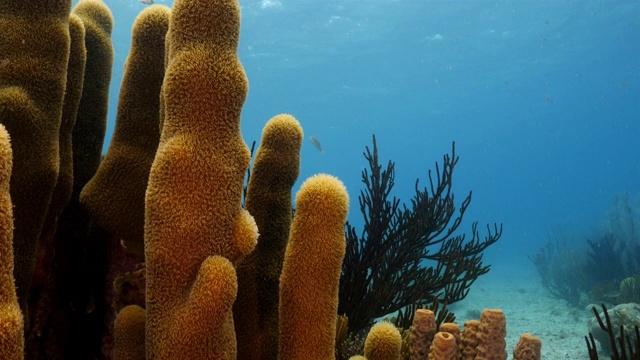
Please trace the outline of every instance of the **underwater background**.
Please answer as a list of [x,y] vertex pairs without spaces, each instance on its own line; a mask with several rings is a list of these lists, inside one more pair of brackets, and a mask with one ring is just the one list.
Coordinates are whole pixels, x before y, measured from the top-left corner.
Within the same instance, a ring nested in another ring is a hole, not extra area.
[[[343,180],[351,195],[350,222],[359,228],[362,223],[357,197],[362,187],[361,172],[367,165],[362,153],[375,133],[382,163],[396,161],[396,186],[393,194],[408,203],[414,194],[415,179],[419,177],[421,186],[428,185],[428,171],[448,153],[454,140],[460,160],[452,180],[458,203],[472,190],[473,198],[460,231],[469,233],[471,222],[505,224],[502,239],[486,251],[485,260],[494,272],[534,271],[527,257],[536,252],[557,228],[581,235],[599,228],[615,196],[625,193],[638,197],[640,184],[640,1],[404,1],[400,0],[336,1],[241,0],[242,18],[239,56],[249,79],[250,93],[243,109],[242,128],[246,144],[259,140],[264,123],[277,113],[290,113],[300,121],[305,132],[299,181],[321,171],[333,174]],[[122,69],[130,47],[131,23],[146,5],[135,0],[105,0],[116,20],[112,38],[116,51],[111,89],[107,135],[104,147],[105,153],[114,127]],[[312,135],[320,141],[323,151],[318,151],[309,140]],[[155,0],[170,7],[172,1]]]

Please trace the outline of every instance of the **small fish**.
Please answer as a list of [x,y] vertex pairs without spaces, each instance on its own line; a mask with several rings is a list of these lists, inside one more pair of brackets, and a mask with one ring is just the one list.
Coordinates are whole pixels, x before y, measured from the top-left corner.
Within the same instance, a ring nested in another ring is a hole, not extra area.
[[319,141],[316,137],[312,136],[310,137],[310,141],[315,148],[320,152],[323,153],[323,150],[321,145]]
[[617,290],[613,290],[608,292],[603,295],[606,298],[616,298],[620,296],[621,294],[621,292]]
[[154,0],[139,0],[139,2],[146,5],[150,5],[154,4]]

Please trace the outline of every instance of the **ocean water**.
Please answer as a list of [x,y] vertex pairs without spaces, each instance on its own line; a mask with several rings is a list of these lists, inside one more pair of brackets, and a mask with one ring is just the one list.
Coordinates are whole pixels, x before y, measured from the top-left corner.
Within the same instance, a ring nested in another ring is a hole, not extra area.
[[[469,233],[471,222],[504,224],[503,238],[488,250],[485,259],[495,271],[532,271],[527,256],[536,252],[555,227],[578,233],[599,227],[614,197],[621,193],[640,194],[640,41],[640,3],[636,1],[409,1],[398,0],[334,1],[241,0],[242,22],[239,56],[249,77],[250,91],[243,110],[242,125],[245,142],[259,141],[262,127],[271,116],[285,112],[294,115],[305,129],[300,181],[317,172],[328,172],[341,178],[349,189],[352,204],[349,220],[357,226],[362,224],[357,198],[362,187],[361,172],[367,165],[361,153],[376,135],[382,161],[396,161],[395,195],[407,203],[413,195],[416,177],[426,186],[428,170],[449,151],[454,140],[460,159],[453,180],[458,202],[471,190],[474,196],[460,231]],[[131,23],[145,5],[136,0],[107,0],[115,19],[113,38],[116,51],[105,152],[114,126],[116,104],[124,62],[129,49]],[[314,135],[325,150],[319,153],[308,139]],[[172,1],[156,0],[171,7]]]

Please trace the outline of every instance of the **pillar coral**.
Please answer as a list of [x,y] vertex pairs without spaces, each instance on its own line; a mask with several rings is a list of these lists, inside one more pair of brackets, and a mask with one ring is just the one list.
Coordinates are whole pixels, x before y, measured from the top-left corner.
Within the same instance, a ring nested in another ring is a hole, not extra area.
[[237,293],[237,280],[233,263],[238,262],[255,247],[258,235],[255,221],[241,206],[244,177],[250,161],[250,153],[240,134],[240,114],[248,89],[246,76],[237,56],[240,20],[240,8],[237,0],[178,0],[173,5],[168,34],[168,61],[162,90],[164,119],[158,150],[151,169],[146,195],[145,234],[145,249],[147,285],[146,351],[148,359],[236,359],[236,347],[231,308]]
[[0,124],[0,265],[0,359],[7,360],[23,360],[24,337],[23,332],[23,317],[18,304],[13,275],[13,250],[12,246],[13,234],[13,217],[12,204],[9,192],[9,187],[12,165],[12,154],[9,135],[3,125]]
[[80,17],[85,27],[85,42],[87,54],[84,76],[83,91],[76,117],[76,122],[72,131],[73,153],[73,189],[72,202],[77,200],[81,190],[94,175],[97,170],[101,160],[103,142],[106,129],[109,89],[114,55],[114,51],[111,39],[111,34],[113,27],[113,17],[108,7],[100,0],[81,0],[74,8],[72,13]]
[[18,296],[22,309],[26,310],[27,299],[35,263],[36,244],[40,235],[58,173],[58,136],[64,95],[70,40],[68,23],[71,0],[36,0],[27,2],[19,1],[0,1],[0,33],[2,37],[0,44],[0,121],[11,136],[14,162],[10,190],[14,208],[15,226],[13,247],[15,264],[14,271]]
[[54,232],[58,217],[71,198],[73,186],[73,168],[72,133],[76,120],[77,112],[83,89],[85,65],[86,61],[85,28],[79,16],[71,14],[69,20],[69,26],[71,42],[70,47],[70,54],[67,69],[66,87],[59,133],[59,171],[57,181],[53,192],[44,227],[43,234]]
[[246,209],[253,215],[260,230],[260,235],[256,249],[238,265],[239,294],[234,307],[234,318],[238,342],[238,360],[276,359],[278,350],[278,311],[279,281],[285,249],[288,240],[292,217],[292,199],[291,190],[299,174],[300,168],[300,150],[302,142],[303,132],[298,122],[292,115],[281,114],[270,119],[264,127],[261,144],[257,151],[248,187],[246,202]]
[[302,185],[296,196],[296,212],[291,228],[289,242],[286,248],[282,274],[280,280],[279,327],[279,360],[289,360],[312,359],[323,360],[335,358],[335,345],[339,281],[346,245],[344,225],[348,211],[349,198],[345,187],[337,178],[324,174],[320,174],[307,179]]
[[119,98],[115,129],[109,149],[96,174],[87,184],[80,195],[80,202],[88,208],[95,222],[123,241],[127,249],[142,257],[143,251],[145,193],[150,170],[158,145],[160,135],[159,126],[159,95],[164,73],[165,36],[167,32],[170,12],[169,8],[159,5],[153,5],[142,11],[135,20],[132,30],[132,47],[126,62]]
[[115,360],[144,360],[146,355],[145,348],[145,310],[136,305],[125,306],[119,313],[114,323],[114,350]]

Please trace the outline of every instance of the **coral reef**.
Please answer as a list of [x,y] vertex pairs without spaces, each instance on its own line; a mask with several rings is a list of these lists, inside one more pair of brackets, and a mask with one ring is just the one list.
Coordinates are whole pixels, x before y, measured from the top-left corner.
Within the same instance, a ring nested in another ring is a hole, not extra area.
[[513,352],[513,360],[540,360],[541,356],[541,350],[542,344],[540,339],[530,334],[522,334]]
[[292,115],[280,114],[269,120],[264,128],[261,143],[257,151],[248,186],[245,206],[255,219],[260,232],[259,240],[255,250],[238,264],[239,295],[234,305],[234,319],[238,342],[238,359],[276,359],[278,351],[278,331],[279,281],[292,220],[292,188],[299,175],[300,167],[300,152],[303,134],[300,124]]
[[22,313],[19,308],[13,276],[13,251],[12,247],[13,237],[13,214],[9,188],[12,165],[12,154],[9,135],[3,125],[0,124],[0,358],[7,360],[23,360],[24,341],[23,328],[24,324]]
[[[474,337],[459,330],[445,304],[464,299],[474,281],[490,269],[482,261],[482,252],[502,236],[502,226],[494,225],[483,239],[473,223],[470,239],[455,234],[472,197],[469,193],[457,210],[451,190],[453,170],[458,161],[454,148],[429,176],[427,187],[418,187],[409,207],[389,198],[395,178],[394,165],[380,166],[376,142],[364,152],[370,167],[361,174],[365,187],[359,199],[366,224],[361,238],[347,221],[349,198],[345,186],[335,177],[323,174],[306,179],[296,197],[297,208],[293,217],[291,189],[299,174],[302,129],[294,117],[282,113],[266,124],[243,204],[243,182],[252,158],[240,132],[240,116],[249,86],[237,53],[241,8],[237,0],[176,0],[171,11],[161,6],[149,6],[136,20],[119,99],[116,130],[107,155],[101,160],[113,56],[111,12],[101,0],[81,0],[70,15],[70,0],[37,0],[24,7],[11,3],[0,3],[0,30],[6,30],[0,49],[9,56],[0,63],[0,121],[12,136],[15,172],[10,175],[8,137],[0,131],[0,286],[0,358],[12,359],[68,358],[133,360],[152,359],[334,359],[345,346],[369,359],[409,359],[410,348],[422,357],[440,358],[430,345],[444,353]],[[480,353],[503,356],[504,320],[483,313],[482,322],[474,326],[477,343],[466,342]],[[11,250],[11,212],[6,191],[18,194],[15,210],[16,235],[23,231],[26,220],[32,225],[29,236],[17,235]],[[25,304],[29,290],[29,306],[35,310],[23,319],[17,300]],[[36,272],[32,278],[29,269],[36,261],[34,244],[40,239]],[[396,319],[373,324],[375,318],[394,313]],[[13,61],[16,53],[32,54],[29,60]],[[35,39],[32,44],[20,44],[19,38]],[[435,264],[432,268],[420,265],[426,260]]]
[[247,91],[247,80],[237,55],[240,19],[239,4],[232,0],[214,2],[200,0],[196,1],[175,1],[167,35],[168,50],[167,67],[162,88],[164,113],[160,142],[150,173],[146,195],[145,224],[146,296],[146,350],[148,359],[173,359],[178,358],[201,359],[235,359],[236,343],[231,308],[237,293],[236,271],[233,265],[254,249],[259,232],[252,217],[241,205],[244,176],[250,161],[249,151],[240,134],[240,115]]
[[320,174],[307,179],[302,185],[296,197],[297,208],[285,254],[280,284],[279,322],[280,330],[278,359],[283,360],[314,359],[331,359],[335,357],[338,297],[338,287],[342,262],[346,246],[345,242],[344,227],[348,211],[349,200],[346,188],[337,178],[324,174]]
[[123,241],[127,250],[142,256],[143,250],[145,195],[150,169],[158,146],[160,134],[159,123],[159,96],[164,74],[165,37],[168,27],[170,10],[166,6],[155,5],[147,8],[140,13],[134,23],[132,31],[132,46],[125,66],[118,104],[115,130],[107,153],[95,174],[83,189],[80,195],[80,201],[89,211],[95,222]]
[[[588,321],[588,332],[600,343],[601,347],[606,354],[614,353],[617,357],[624,349],[619,350],[619,342],[626,344],[625,338],[634,339],[636,330],[640,324],[640,304],[631,303],[627,304],[621,304],[616,306],[609,310],[603,305],[603,312],[599,313],[594,309],[595,316]],[[606,325],[601,319],[606,318]],[[630,345],[630,349],[635,348]],[[615,340],[610,337],[615,337]],[[640,344],[635,345],[640,347]]]
[[368,334],[365,342],[364,355],[367,360],[401,360],[401,355],[402,339],[399,331],[393,324],[383,321],[372,326]]
[[58,174],[59,166],[59,130],[61,120],[70,44],[69,21],[70,0],[38,0],[28,2],[0,1],[0,32],[2,36],[0,43],[0,53],[3,59],[0,68],[0,121],[12,137],[13,166],[10,183],[11,198],[14,206],[14,273],[18,300],[26,318],[28,295],[36,263],[36,245],[40,236]]
[[[364,228],[360,237],[354,227],[347,223],[347,252],[343,266],[340,288],[340,314],[348,315],[350,332],[357,332],[371,325],[374,319],[402,310],[416,303],[438,301],[449,304],[464,299],[474,281],[489,270],[489,266],[482,263],[482,252],[501,238],[502,228],[495,223],[493,233],[488,226],[488,233],[482,241],[475,222],[472,227],[471,240],[465,240],[465,235],[454,235],[471,200],[471,193],[464,199],[457,215],[451,189],[453,171],[459,159],[455,153],[455,143],[451,155],[444,155],[442,167],[437,164],[435,173],[429,172],[429,186],[421,189],[417,181],[414,195],[410,206],[402,206],[398,198],[389,199],[395,180],[395,165],[390,160],[384,169],[380,164],[374,135],[372,148],[367,147],[364,155],[370,167],[362,171],[362,180],[366,187],[359,197],[360,208],[364,222]],[[436,265],[424,266],[429,261]]]

